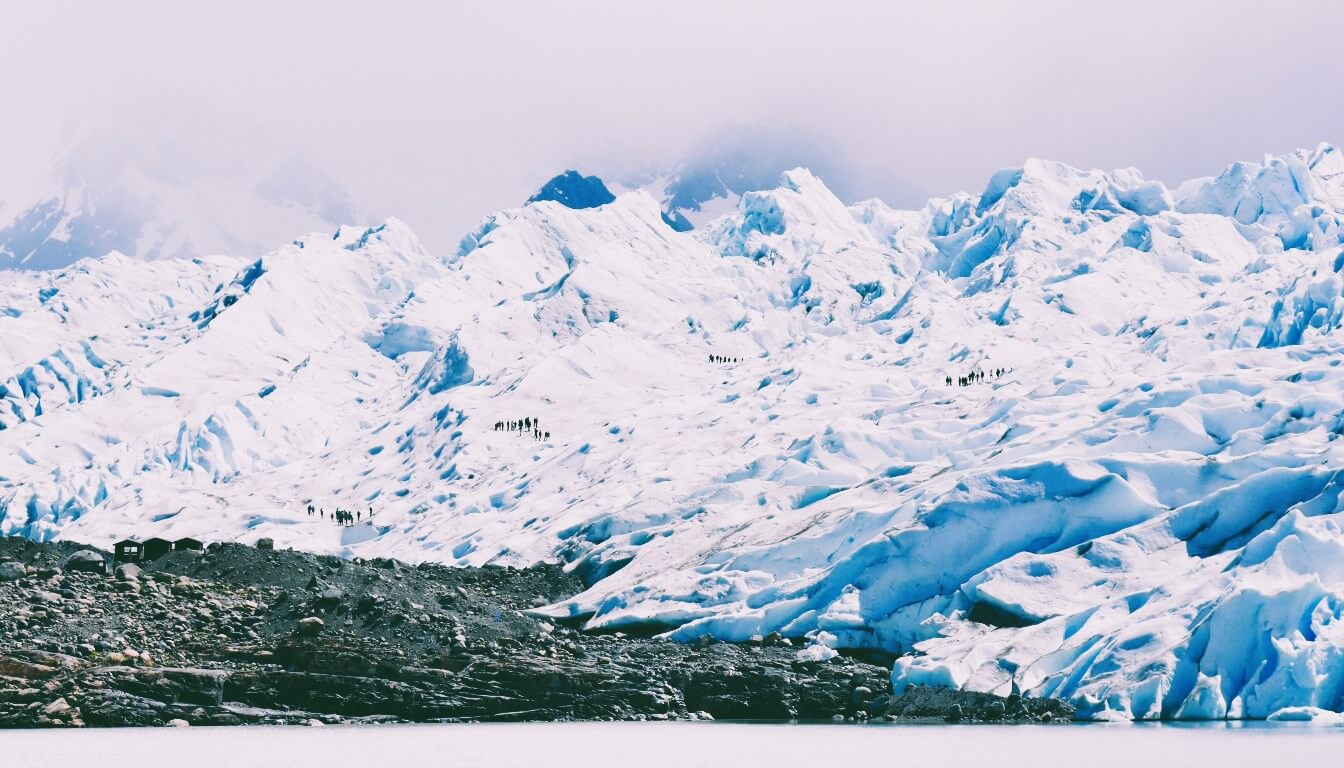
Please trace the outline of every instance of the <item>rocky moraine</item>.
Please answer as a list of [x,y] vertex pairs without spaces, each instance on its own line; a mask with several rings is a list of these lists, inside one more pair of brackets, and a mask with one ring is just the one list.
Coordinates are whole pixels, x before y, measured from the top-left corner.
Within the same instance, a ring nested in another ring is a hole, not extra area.
[[878,721],[903,719],[1065,721],[1073,711],[1062,702],[918,688],[891,697],[889,659],[842,655],[824,662],[799,658],[800,640],[772,636],[746,645],[704,639],[690,644],[618,633],[595,634],[530,615],[527,610],[573,596],[585,587],[578,577],[555,566],[468,569],[384,560],[363,561],[231,544],[213,545],[203,553],[180,551],[147,563],[112,566],[110,556],[89,546],[0,538],[0,727],[47,727],[481,721],[707,719]]

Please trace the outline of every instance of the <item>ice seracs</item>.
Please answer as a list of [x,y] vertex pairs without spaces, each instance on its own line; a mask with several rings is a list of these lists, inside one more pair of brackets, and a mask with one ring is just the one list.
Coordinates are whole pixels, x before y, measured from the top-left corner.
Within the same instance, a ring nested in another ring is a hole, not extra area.
[[1254,226],[1277,237],[1285,248],[1329,249],[1339,245],[1342,230],[1340,210],[1344,210],[1344,157],[1334,146],[1322,145],[1313,151],[1300,150],[1284,157],[1266,157],[1263,164],[1235,163],[1217,177],[1193,180],[1181,186],[1177,192],[1179,210],[1191,213],[1209,213],[1230,218],[1244,226]]
[[[775,188],[745,192],[730,213],[687,233],[668,225],[664,202],[640,189],[582,210],[548,199],[489,215],[453,254],[429,254],[400,222],[307,235],[270,254],[147,263],[114,256],[53,272],[0,275],[0,532],[110,543],[128,534],[274,540],[278,546],[473,564],[563,560],[587,579],[588,591],[542,611],[606,627],[741,639],[781,631],[817,657],[855,646],[902,652],[893,680],[1066,697],[1092,718],[1310,717],[1342,710],[1344,577],[1338,476],[1344,407],[1338,327],[1344,314],[1340,153],[1323,146],[1168,189],[1133,170],[1086,171],[1039,159],[994,175],[982,189],[900,212],[874,200],[847,207],[811,172],[789,170]],[[304,513],[307,505],[376,510],[372,523],[343,528]],[[538,419],[549,439],[491,428],[512,419]],[[946,380],[1003,369],[966,387]]]

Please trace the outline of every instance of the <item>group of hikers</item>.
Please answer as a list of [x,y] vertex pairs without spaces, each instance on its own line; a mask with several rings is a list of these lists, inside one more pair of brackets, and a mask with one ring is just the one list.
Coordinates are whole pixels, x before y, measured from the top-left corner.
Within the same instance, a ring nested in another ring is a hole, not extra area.
[[541,431],[538,418],[526,417],[520,420],[503,420],[495,422],[493,431],[501,431],[525,433],[530,432],[533,439],[538,441],[550,439],[550,431]]
[[736,357],[729,357],[721,355],[709,354],[708,358],[711,363],[737,363],[740,359]]
[[[974,371],[964,376],[960,376],[955,379],[958,386],[969,386],[976,383],[983,382],[987,377],[994,378],[1000,378],[1007,370],[1003,368],[997,368],[991,370],[988,374],[983,371]],[[951,386],[953,382],[953,378],[950,374],[945,377],[945,385]]]
[[[324,508],[319,509],[310,503],[307,507],[307,515],[312,516],[316,515],[324,519],[329,518],[340,526],[351,526],[363,521],[366,516],[362,510],[351,511],[338,508],[328,517]],[[369,506],[366,518],[371,522],[373,515],[373,507]]]

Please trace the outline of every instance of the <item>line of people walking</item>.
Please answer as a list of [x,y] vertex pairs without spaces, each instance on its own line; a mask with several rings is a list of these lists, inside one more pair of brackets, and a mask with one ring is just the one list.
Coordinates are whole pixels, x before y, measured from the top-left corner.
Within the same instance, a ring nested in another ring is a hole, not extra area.
[[358,523],[367,521],[371,523],[374,512],[372,505],[368,509],[367,514],[361,510],[352,511],[338,508],[328,515],[324,508],[316,508],[310,503],[306,508],[309,516],[317,516],[323,519],[330,519],[337,524],[343,526],[352,526]]
[[525,417],[519,420],[503,420],[495,422],[494,431],[518,432],[522,434],[530,433],[533,439],[539,441],[550,439],[550,432],[541,430],[539,419],[532,417]]
[[713,354],[709,354],[708,357],[710,363],[736,363],[740,361],[740,358]]
[[[1003,376],[1006,371],[1004,368],[995,368],[987,373],[983,371],[974,371],[968,374],[956,377],[956,384],[959,386],[970,386],[974,384],[983,382],[987,378],[998,378]],[[950,386],[953,384],[953,378],[950,374],[945,377],[945,385]]]

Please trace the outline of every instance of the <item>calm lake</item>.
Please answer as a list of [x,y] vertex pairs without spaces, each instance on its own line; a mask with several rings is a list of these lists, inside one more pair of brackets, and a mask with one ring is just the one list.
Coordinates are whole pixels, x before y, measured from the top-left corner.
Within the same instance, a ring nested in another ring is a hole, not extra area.
[[1187,726],[1072,725],[1062,726],[768,725],[717,723],[540,724],[142,729],[0,732],[0,765],[26,768],[87,765],[147,768],[258,768],[263,766],[476,767],[527,768],[577,766],[588,768],[718,768],[722,766],[806,767],[933,766],[939,768],[1025,766],[1033,768],[1238,767],[1269,768],[1332,764],[1344,753],[1344,728],[1300,725]]

